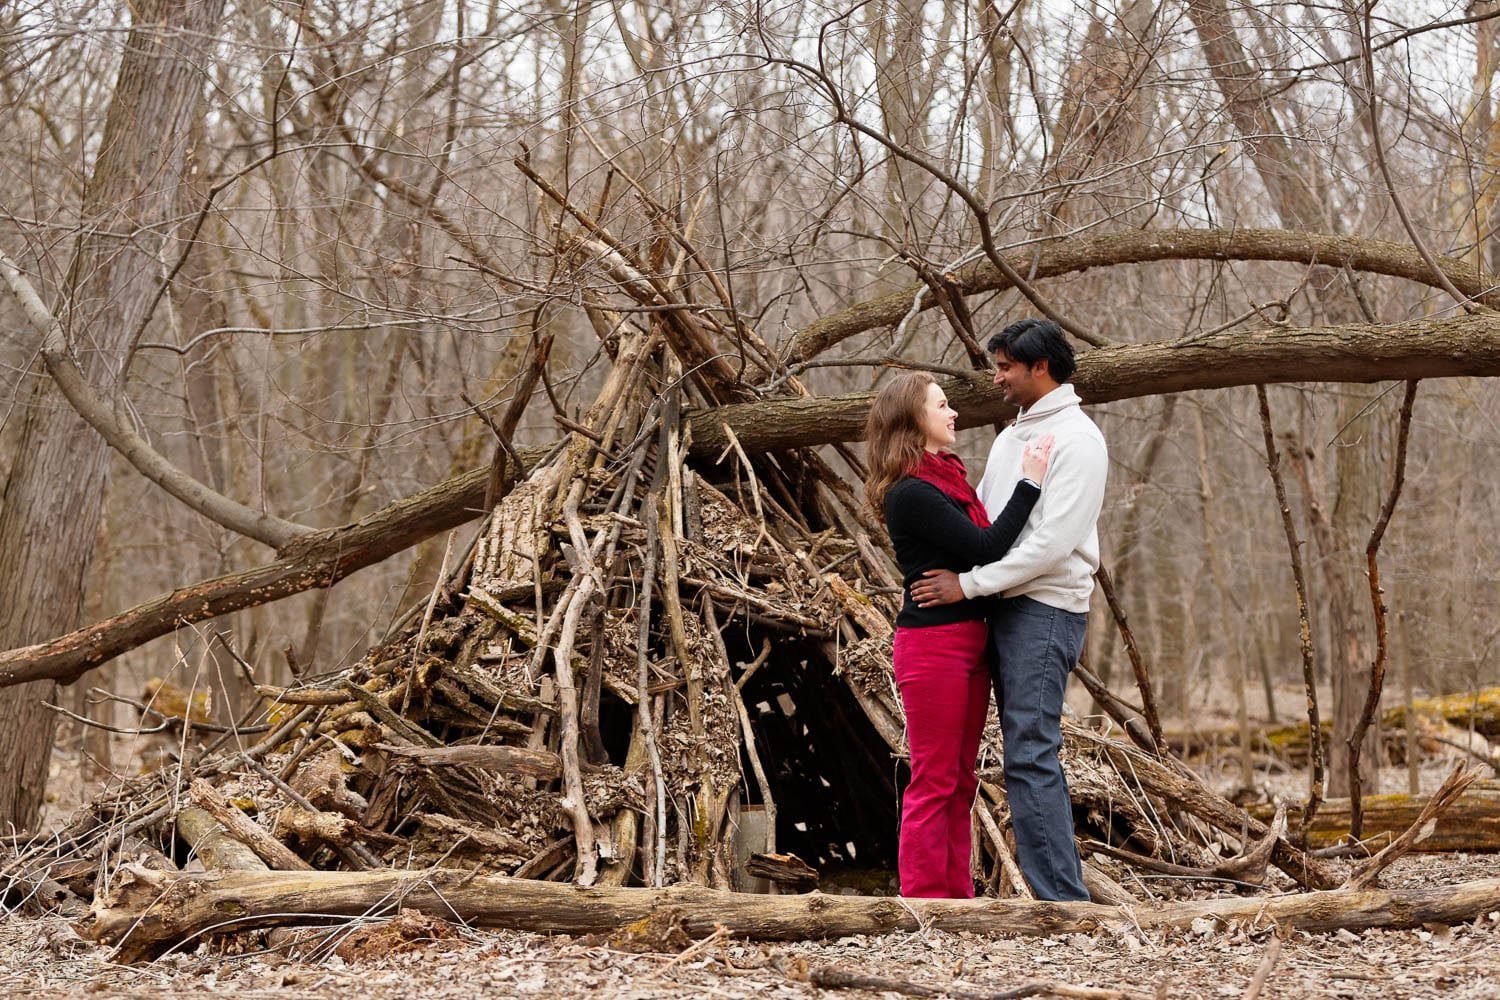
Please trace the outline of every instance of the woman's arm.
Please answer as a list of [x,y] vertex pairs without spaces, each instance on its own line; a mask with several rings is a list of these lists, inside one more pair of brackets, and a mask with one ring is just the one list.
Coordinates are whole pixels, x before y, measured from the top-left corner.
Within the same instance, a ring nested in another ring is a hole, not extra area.
[[1040,488],[1033,483],[1018,482],[1006,506],[988,528],[981,529],[940,489],[922,480],[910,480],[895,487],[887,495],[887,522],[893,532],[904,531],[939,549],[979,565],[998,560],[1014,545],[1040,494]]

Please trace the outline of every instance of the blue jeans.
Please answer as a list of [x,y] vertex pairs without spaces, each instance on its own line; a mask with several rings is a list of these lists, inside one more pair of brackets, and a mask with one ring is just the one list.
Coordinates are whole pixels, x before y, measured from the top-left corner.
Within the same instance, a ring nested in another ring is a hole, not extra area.
[[1023,596],[1001,600],[990,622],[996,654],[993,678],[1002,727],[1004,772],[1021,870],[1039,900],[1088,900],[1075,841],[1070,796],[1058,755],[1061,744],[1060,720],[1067,677],[1082,652],[1087,616],[1058,609]]

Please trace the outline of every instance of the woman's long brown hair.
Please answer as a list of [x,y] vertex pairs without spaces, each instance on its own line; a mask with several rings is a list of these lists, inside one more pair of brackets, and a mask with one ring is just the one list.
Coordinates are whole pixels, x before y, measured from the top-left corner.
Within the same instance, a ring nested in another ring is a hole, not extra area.
[[873,401],[866,422],[866,475],[864,484],[866,504],[875,516],[883,518],[885,497],[888,489],[918,466],[927,441],[918,421],[926,404],[929,386],[935,384],[935,378],[924,372],[906,372],[896,376],[883,386]]

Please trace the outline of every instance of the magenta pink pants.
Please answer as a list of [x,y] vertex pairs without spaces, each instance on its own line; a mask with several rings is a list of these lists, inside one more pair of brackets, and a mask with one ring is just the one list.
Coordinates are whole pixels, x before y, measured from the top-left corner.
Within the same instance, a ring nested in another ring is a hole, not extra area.
[[906,717],[911,777],[903,798],[898,861],[901,895],[909,897],[971,898],[974,894],[970,865],[971,811],[977,785],[975,770],[979,745],[989,703],[990,679],[987,658],[987,624],[982,620],[919,628],[897,628],[894,640],[894,671]]

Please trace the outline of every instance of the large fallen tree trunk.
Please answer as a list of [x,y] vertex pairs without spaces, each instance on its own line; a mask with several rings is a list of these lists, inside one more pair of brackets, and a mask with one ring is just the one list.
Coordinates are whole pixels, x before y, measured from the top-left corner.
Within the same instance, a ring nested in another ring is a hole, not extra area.
[[[1411,849],[1418,852],[1470,851],[1500,851],[1500,781],[1476,782],[1455,799],[1437,819],[1431,832]],[[1363,800],[1363,838],[1367,846],[1378,850],[1413,825],[1429,797],[1402,795],[1365,796]],[[1314,848],[1334,846],[1345,841],[1350,831],[1350,800],[1330,799],[1322,803],[1312,825],[1307,831],[1307,846]],[[1258,805],[1249,811],[1260,820],[1268,820],[1275,810],[1271,805]]]
[[611,932],[655,916],[695,937],[705,937],[721,926],[734,936],[753,939],[800,940],[936,928],[952,932],[1033,935],[1185,928],[1200,918],[1320,931],[1462,923],[1500,908],[1500,879],[1396,890],[1333,890],[1274,897],[1226,898],[1127,907],[998,899],[946,900],[811,894],[778,896],[731,893],[686,884],[665,888],[589,888],[451,870],[342,872],[231,872],[173,876],[132,865],[119,873],[114,887],[78,927],[84,937],[119,946],[122,959],[138,960],[202,935],[344,917],[392,914],[403,908],[483,926],[575,934]]
[[[1311,328],[1288,327],[1191,337],[1176,341],[1097,348],[1079,356],[1073,381],[1086,404],[1186,391],[1293,382],[1373,382],[1386,379],[1500,375],[1500,317],[1484,313],[1440,320],[1418,320],[1397,326],[1346,325]],[[693,451],[716,455],[729,445],[720,423],[731,429],[747,453],[860,439],[873,393],[857,393],[840,396],[769,400],[718,407],[694,418]],[[964,378],[939,379],[962,428],[990,424],[1012,413],[983,372]]]

